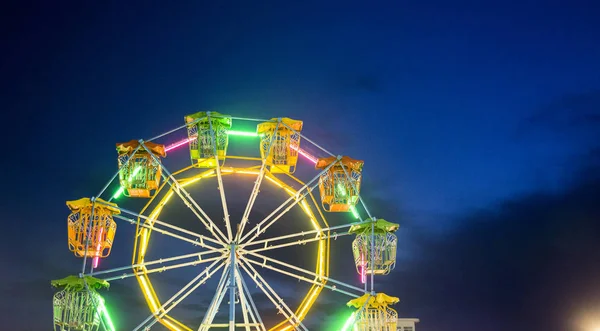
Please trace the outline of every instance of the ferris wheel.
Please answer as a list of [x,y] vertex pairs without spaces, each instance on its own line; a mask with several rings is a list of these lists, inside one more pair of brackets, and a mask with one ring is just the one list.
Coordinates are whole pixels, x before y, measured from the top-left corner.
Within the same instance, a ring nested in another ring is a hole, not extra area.
[[[169,330],[209,330],[219,328],[252,331],[281,330],[308,330],[304,323],[323,290],[336,292],[344,298],[339,309],[350,309],[348,318],[338,330],[396,330],[397,314],[390,306],[398,302],[397,298],[376,290],[375,277],[387,275],[395,267],[398,225],[375,217],[360,196],[363,161],[331,153],[303,134],[303,121],[286,118],[258,119],[236,117],[208,111],[185,116],[184,125],[152,138],[116,144],[118,170],[96,196],[68,201],[68,244],[71,251],[83,260],[80,273],[52,282],[58,289],[53,300],[54,330],[123,330],[111,320],[108,306],[100,291],[112,282],[135,277],[149,310],[148,315],[132,330],[149,330],[158,324]],[[211,299],[198,324],[192,325],[175,317],[178,306],[196,291]],[[351,253],[354,266],[344,272],[357,272],[355,284],[330,277],[330,249]],[[188,283],[174,284],[178,290],[170,296],[160,292],[153,282],[157,275],[179,269],[193,270],[193,277]],[[121,242],[133,242],[133,261],[125,266],[102,270],[98,261],[109,258],[112,248]],[[299,293],[295,303],[284,296],[274,277],[290,278],[306,284],[307,292]],[[182,158],[188,145],[190,165],[169,170],[165,164],[172,158]],[[194,227],[170,218],[170,213],[183,211],[192,216]],[[285,260],[276,252],[291,248],[304,258]],[[117,235],[117,223],[131,227],[134,238]],[[351,246],[336,247],[336,238],[354,235]],[[256,201],[268,191],[270,201],[278,201],[273,207]],[[161,237],[178,242],[165,249],[157,242]],[[184,245],[193,251],[188,254],[172,254]],[[249,124],[256,125],[256,130],[235,130]],[[243,183],[248,183],[249,194],[241,196]],[[263,319],[265,314],[278,315],[277,321]],[[234,199],[240,201],[243,208],[232,209]],[[172,137],[186,133],[185,138],[174,142]],[[255,300],[258,295],[266,299],[260,306]],[[237,138],[246,140],[236,148]],[[300,148],[301,142],[310,147]]]

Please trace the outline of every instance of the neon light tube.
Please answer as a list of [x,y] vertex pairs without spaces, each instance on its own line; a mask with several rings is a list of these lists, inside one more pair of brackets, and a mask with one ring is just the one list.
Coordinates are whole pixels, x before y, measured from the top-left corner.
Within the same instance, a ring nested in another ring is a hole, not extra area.
[[[143,167],[139,166],[137,167],[136,167],[131,175],[127,181],[131,183],[133,179],[142,169],[142,168]],[[117,199],[124,191],[124,187],[121,186],[115,193],[113,196],[113,199]]]
[[[187,138],[180,141],[172,144],[165,148],[166,152],[174,149],[189,143],[189,142],[197,139],[197,137],[193,137],[191,138]],[[317,163],[317,158],[316,158],[302,149],[294,145],[290,145],[291,148],[297,151],[301,155],[310,161],[315,164]],[[233,130],[229,130],[228,135],[240,136],[255,137],[260,137],[263,135],[253,132],[237,131]]]
[[93,260],[93,267],[95,270],[98,266],[100,252],[102,240],[102,236],[103,228],[101,227],[99,231],[98,240],[98,244],[96,250],[96,255]]
[[115,193],[113,196],[113,199],[117,199],[123,192],[124,191],[124,187],[121,186]]
[[232,130],[228,130],[228,135],[240,136],[255,137],[259,137],[263,135],[254,132],[248,132]]
[[296,145],[290,145],[290,149],[291,148],[297,151],[298,151],[299,154],[303,156],[308,160],[315,164],[317,163],[317,158],[313,156],[304,150],[300,148]]
[[346,190],[344,186],[340,183],[339,184],[338,182],[337,187],[339,190],[343,198],[344,197],[346,196]]
[[110,331],[115,331],[115,328],[111,318],[106,308],[104,299],[100,296],[98,295],[99,302],[97,308],[97,314],[101,316],[104,320],[106,324],[106,328]]
[[[175,149],[197,139],[197,137],[193,137],[191,138],[187,138],[177,142],[170,145],[165,148],[165,152]],[[237,131],[233,130],[229,130],[227,135],[242,136],[253,137],[257,137],[262,136],[257,133],[251,132]]]
[[361,283],[363,283],[363,285],[366,281],[366,276],[365,265],[364,256],[361,252],[360,258],[361,262]]
[[344,325],[340,331],[350,331],[354,323],[355,319],[355,313],[353,312],[346,321]]
[[174,143],[170,145],[165,148],[165,152],[167,152],[171,150],[186,144],[193,140],[196,140],[197,138],[198,137],[194,137],[190,138],[187,138],[178,142]]
[[351,206],[350,209],[353,215],[357,220],[358,218],[359,220],[360,216],[357,211],[355,207],[356,206]]

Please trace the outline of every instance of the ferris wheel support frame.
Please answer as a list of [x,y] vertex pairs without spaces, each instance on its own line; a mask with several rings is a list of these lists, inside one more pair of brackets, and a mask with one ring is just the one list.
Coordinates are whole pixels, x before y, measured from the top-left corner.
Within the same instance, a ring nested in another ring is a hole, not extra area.
[[[325,283],[331,282],[351,290],[364,294],[374,295],[374,273],[371,273],[371,292],[367,291],[367,282],[363,289],[260,254],[258,252],[332,238],[351,234],[347,232],[330,234],[330,231],[371,222],[372,236],[376,219],[372,217],[362,197],[358,193],[358,199],[369,217],[361,221],[339,226],[334,226],[271,238],[255,240],[292,208],[299,204],[305,204],[307,195],[312,196],[312,192],[318,185],[311,185],[337,162],[332,163],[297,191],[247,233],[243,233],[263,178],[274,180],[265,175],[266,163],[263,157],[251,197],[250,197],[237,233],[234,238],[228,212],[225,193],[222,180],[222,170],[217,159],[215,171],[223,207],[227,232],[227,237],[174,176],[151,152],[142,139],[139,144],[134,152],[143,147],[163,170],[162,175],[167,185],[175,192],[215,238],[207,237],[158,220],[154,217],[146,216],[118,207],[123,213],[138,217],[138,221],[119,215],[114,215],[118,218],[146,229],[203,247],[208,250],[201,252],[159,259],[98,272],[94,275],[108,274],[131,268],[143,268],[145,273],[158,272],[201,263],[213,262],[197,278],[206,273],[205,277],[179,298],[173,296],[136,328],[136,331],[154,317],[154,321],[147,328],[159,321],[158,316],[164,316],[201,285],[218,270],[223,267],[223,277],[227,274],[229,279],[230,303],[230,317],[228,325],[231,331],[237,326],[244,326],[248,331],[250,327],[256,327],[263,331],[267,331],[240,271],[244,270],[281,313],[285,315],[293,328],[299,327],[303,330],[307,330],[302,321],[270,286],[252,265],[255,264],[309,283],[354,297],[359,296]],[[208,112],[206,116],[146,140],[148,142],[168,135],[208,117],[215,156],[217,158],[215,133],[210,117],[222,117]],[[228,117],[232,119],[260,122],[275,122],[280,123],[328,155],[336,156],[282,121],[235,117]],[[243,325],[235,322],[235,291],[236,287],[239,294],[244,321]],[[197,256],[200,260],[147,270],[147,266],[184,259]],[[271,246],[267,245],[272,242],[315,233],[316,237]],[[267,261],[313,276],[315,280],[266,264]],[[198,238],[192,240],[167,230],[158,228],[159,225]],[[98,194],[102,195],[119,174],[120,168]],[[356,186],[342,163],[343,171],[356,191]],[[371,269],[374,261],[374,240],[371,242]],[[202,259],[204,254],[223,254],[220,256]],[[264,248],[246,249],[257,244],[265,244]],[[191,282],[178,292],[179,296],[191,286]],[[218,268],[208,272],[218,261],[222,261]],[[250,259],[250,255],[263,260],[263,263]],[[230,244],[229,255],[225,257],[227,244]],[[92,198],[93,205],[104,202]],[[81,276],[85,275],[85,256]],[[216,247],[206,244],[204,240],[220,246]],[[216,308],[209,311],[212,315],[216,315]],[[89,244],[89,239],[86,245],[86,258]],[[269,147],[273,145],[274,137],[270,141]],[[106,278],[112,280],[125,276]],[[223,284],[222,295],[227,290]],[[126,165],[130,160],[130,156],[122,166]],[[125,277],[136,276],[135,272]],[[337,156],[338,163],[342,156]],[[201,323],[199,330],[204,327]],[[364,310],[364,306],[357,313]],[[260,228],[268,222],[267,226]],[[314,157],[309,159],[314,162]],[[171,305],[165,310],[166,305]],[[295,177],[288,175],[298,181]]]
[[[301,327],[302,330],[307,331],[308,330],[301,321],[285,302],[272,288],[256,270],[246,261],[242,260],[239,264],[242,268],[250,277],[255,283],[272,302],[281,313],[289,320],[293,323],[292,325],[296,324]],[[270,295],[265,288],[265,286],[270,291]],[[248,270],[249,268],[252,272],[252,273]],[[272,296],[275,296],[274,300]]]

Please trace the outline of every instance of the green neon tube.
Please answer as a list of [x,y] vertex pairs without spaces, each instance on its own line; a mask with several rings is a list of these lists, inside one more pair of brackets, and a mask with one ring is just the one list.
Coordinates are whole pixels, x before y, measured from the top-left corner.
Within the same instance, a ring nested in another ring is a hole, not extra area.
[[[135,168],[132,174],[129,178],[128,181],[131,182],[136,175],[143,169],[141,168],[143,167],[139,166]],[[113,199],[117,199],[124,191],[124,187],[121,186],[115,193],[113,196]]]
[[353,327],[355,319],[355,313],[353,312],[346,321],[341,330],[339,331],[349,331],[354,328]]

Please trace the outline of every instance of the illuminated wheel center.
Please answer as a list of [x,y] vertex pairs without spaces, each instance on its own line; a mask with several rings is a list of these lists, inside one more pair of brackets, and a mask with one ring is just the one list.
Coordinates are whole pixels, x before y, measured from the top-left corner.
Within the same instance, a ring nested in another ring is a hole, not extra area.
[[[184,292],[204,284],[211,277],[221,277],[213,300],[223,301],[226,293],[232,286],[237,288],[235,292],[242,300],[248,287],[241,275],[248,276],[267,296],[271,300],[279,305],[277,313],[283,315],[285,319],[268,330],[292,330],[304,319],[326,283],[328,268],[328,241],[322,230],[328,224],[321,224],[314,215],[309,199],[316,203],[312,194],[298,194],[298,190],[288,185],[268,171],[264,171],[262,175],[279,193],[284,193],[288,200],[296,202],[306,216],[309,227],[307,233],[312,233],[311,242],[317,242],[318,247],[315,259],[316,265],[312,272],[312,286],[296,306],[284,306],[283,300],[269,284],[269,280],[260,273],[269,257],[262,255],[263,251],[291,246],[278,238],[260,239],[266,229],[286,212],[288,208],[273,211],[267,221],[246,226],[246,231],[240,232],[240,222],[231,221],[232,227],[239,230],[231,235],[231,241],[226,233],[215,227],[206,227],[207,235],[190,232],[185,233],[190,242],[200,246],[200,252],[187,255],[194,260],[177,265],[177,267],[184,265],[208,265],[189,283],[183,288]],[[156,320],[171,330],[196,330],[169,315],[170,308],[183,299],[183,295],[170,298],[163,298],[156,292],[152,283],[152,273],[164,271],[164,268],[149,268],[146,253],[156,226],[163,226],[168,224],[160,219],[164,208],[174,196],[188,198],[183,192],[191,187],[209,179],[218,177],[218,169],[211,169],[190,177],[176,179],[180,186],[174,185],[169,188],[145,219],[140,220],[134,252],[135,264],[141,266],[135,269],[137,278],[149,308]],[[220,167],[221,176],[241,175],[258,177],[262,174],[258,169],[250,168]],[[215,308],[207,311],[199,330],[225,326],[224,322],[212,323],[220,302],[216,302]],[[253,323],[249,317],[245,322],[236,323],[236,327],[248,327],[252,330],[259,330],[258,325],[263,323]],[[244,314],[250,314],[251,307],[242,307]],[[195,207],[191,201],[185,204],[194,211]],[[209,216],[197,209],[200,218]],[[304,185],[302,181],[297,181],[299,185]]]

